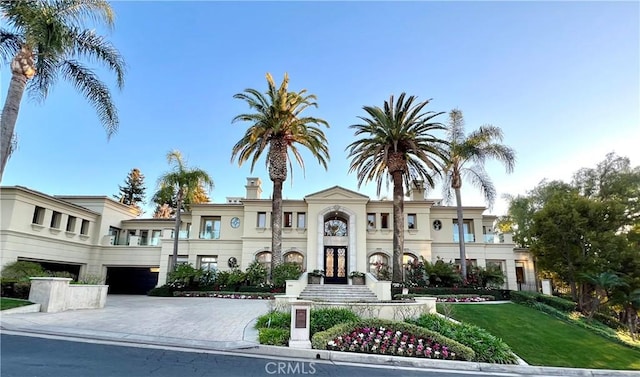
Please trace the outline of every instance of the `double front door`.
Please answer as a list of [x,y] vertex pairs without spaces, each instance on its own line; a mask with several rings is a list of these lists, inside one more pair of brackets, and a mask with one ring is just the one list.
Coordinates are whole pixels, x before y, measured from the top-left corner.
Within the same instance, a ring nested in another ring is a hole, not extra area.
[[347,284],[347,247],[343,246],[335,247],[337,246],[325,246],[324,251],[324,262],[325,278],[324,280],[325,284]]

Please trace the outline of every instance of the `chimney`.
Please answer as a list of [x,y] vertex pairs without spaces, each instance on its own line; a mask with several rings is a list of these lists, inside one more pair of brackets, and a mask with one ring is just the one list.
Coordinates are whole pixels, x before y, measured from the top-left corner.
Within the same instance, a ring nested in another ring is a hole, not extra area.
[[413,180],[411,190],[410,189],[411,200],[424,200],[425,198],[425,188],[424,181],[422,180]]
[[247,185],[245,186],[246,190],[246,199],[260,199],[261,191],[262,193],[261,186],[261,181],[259,178],[255,177],[248,177],[247,180]]

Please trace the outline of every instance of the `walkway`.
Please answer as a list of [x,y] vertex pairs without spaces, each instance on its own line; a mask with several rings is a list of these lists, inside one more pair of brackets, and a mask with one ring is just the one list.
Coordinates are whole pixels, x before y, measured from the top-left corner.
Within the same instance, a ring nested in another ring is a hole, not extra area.
[[99,339],[197,347],[205,347],[211,349],[232,349],[256,346],[257,342],[257,332],[251,327],[255,318],[268,312],[268,301],[212,298],[176,298],[110,295],[104,309],[92,310],[77,310],[54,313],[34,313],[2,315],[0,321],[2,328],[8,330],[33,332]]

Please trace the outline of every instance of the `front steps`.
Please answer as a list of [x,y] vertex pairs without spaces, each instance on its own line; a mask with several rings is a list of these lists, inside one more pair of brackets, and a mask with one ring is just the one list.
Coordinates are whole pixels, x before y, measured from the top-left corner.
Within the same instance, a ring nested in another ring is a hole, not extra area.
[[365,301],[369,302],[374,301],[378,301],[377,296],[365,285],[349,285],[327,284],[308,284],[304,290],[300,294],[299,298],[309,300],[327,302],[358,302]]

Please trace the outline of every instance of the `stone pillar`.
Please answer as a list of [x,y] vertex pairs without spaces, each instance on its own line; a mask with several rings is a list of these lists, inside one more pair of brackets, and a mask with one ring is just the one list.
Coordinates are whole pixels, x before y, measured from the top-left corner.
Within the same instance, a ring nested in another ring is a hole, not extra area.
[[291,323],[289,347],[294,348],[298,348],[311,349],[310,334],[310,312],[312,301],[304,300],[298,300],[291,303]]
[[32,277],[29,297],[29,301],[42,305],[41,306],[40,312],[57,312],[66,310],[66,300],[67,292],[71,278],[39,277]]

